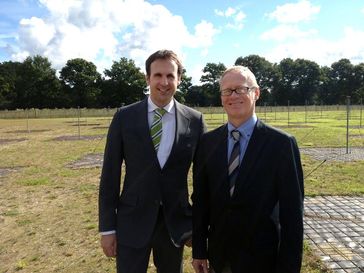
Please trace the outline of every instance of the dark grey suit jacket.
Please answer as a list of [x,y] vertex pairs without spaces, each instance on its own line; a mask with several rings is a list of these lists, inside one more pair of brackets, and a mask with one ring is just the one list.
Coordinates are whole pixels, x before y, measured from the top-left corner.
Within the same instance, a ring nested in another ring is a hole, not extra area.
[[271,273],[300,273],[303,238],[303,175],[299,152],[295,139],[290,135],[269,126],[258,120],[250,140],[237,177],[234,194],[230,198],[228,186],[227,132],[227,124],[203,135],[197,153],[194,169],[194,185],[192,198],[193,204],[193,257],[201,259],[209,258],[210,262],[218,273],[228,258],[235,263],[237,269],[232,272]]
[[[144,247],[151,237],[157,218],[161,202],[167,227],[173,241],[178,244],[182,244],[183,235],[192,231],[191,210],[191,206],[188,200],[189,195],[187,181],[188,172],[200,137],[205,130],[205,125],[201,113],[194,110],[175,101],[176,117],[176,127],[175,138],[170,155],[162,169],[159,164],[156,153],[150,136],[147,113],[147,98],[139,102],[120,108],[114,116],[109,129],[105,151],[99,194],[99,231],[116,230],[118,243],[135,248]],[[121,187],[121,172],[123,161],[125,166],[125,176]]]

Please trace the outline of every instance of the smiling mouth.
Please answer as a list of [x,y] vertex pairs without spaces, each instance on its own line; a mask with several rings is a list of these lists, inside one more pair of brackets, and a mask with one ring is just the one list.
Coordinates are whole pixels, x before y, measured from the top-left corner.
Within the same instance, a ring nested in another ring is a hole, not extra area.
[[164,94],[169,92],[169,89],[166,90],[158,89],[159,91],[160,92]]
[[243,101],[239,101],[237,102],[229,103],[229,105],[236,105],[243,104]]

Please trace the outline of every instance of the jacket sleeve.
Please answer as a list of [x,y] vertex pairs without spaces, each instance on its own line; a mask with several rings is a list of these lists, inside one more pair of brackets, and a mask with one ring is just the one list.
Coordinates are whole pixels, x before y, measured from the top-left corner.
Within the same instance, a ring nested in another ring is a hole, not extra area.
[[193,174],[192,213],[193,224],[192,243],[192,252],[193,258],[198,259],[207,259],[207,239],[208,235],[209,215],[208,181],[207,180],[205,161],[204,146],[204,136],[202,136],[201,140],[198,146],[193,166]]
[[300,271],[302,259],[303,237],[303,200],[304,196],[303,181],[303,174],[298,146],[294,137],[288,137],[283,145],[281,155],[281,160],[279,164],[279,172],[278,176],[279,182],[279,212],[281,231],[281,237],[278,256],[277,271],[275,272],[284,273],[299,273]]
[[123,145],[121,131],[121,111],[119,110],[114,116],[109,128],[104,154],[104,158],[99,190],[99,230],[100,232],[116,230],[116,213],[120,192],[120,188],[121,168],[123,160]]

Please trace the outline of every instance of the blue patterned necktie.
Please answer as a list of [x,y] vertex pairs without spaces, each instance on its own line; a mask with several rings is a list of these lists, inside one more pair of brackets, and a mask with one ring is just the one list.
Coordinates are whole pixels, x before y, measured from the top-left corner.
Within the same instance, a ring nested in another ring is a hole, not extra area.
[[230,156],[228,172],[229,184],[229,188],[230,196],[232,196],[234,191],[235,185],[236,180],[238,172],[240,161],[240,132],[237,130],[232,130],[231,132],[231,136],[232,136],[234,141],[234,145]]
[[155,150],[158,152],[162,135],[162,118],[163,116],[166,112],[166,110],[162,108],[158,108],[153,111],[155,112],[153,121],[152,125],[150,129],[151,136]]

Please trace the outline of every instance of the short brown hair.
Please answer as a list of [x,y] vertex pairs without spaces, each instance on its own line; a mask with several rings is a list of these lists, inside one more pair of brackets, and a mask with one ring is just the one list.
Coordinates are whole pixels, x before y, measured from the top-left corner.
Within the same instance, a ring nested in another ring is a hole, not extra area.
[[170,60],[174,61],[177,64],[178,68],[178,72],[177,70],[178,76],[181,76],[183,72],[183,67],[181,62],[177,55],[173,51],[164,49],[165,50],[159,50],[150,55],[146,61],[145,65],[147,76],[150,76],[150,69],[151,65],[155,60],[159,59]]

